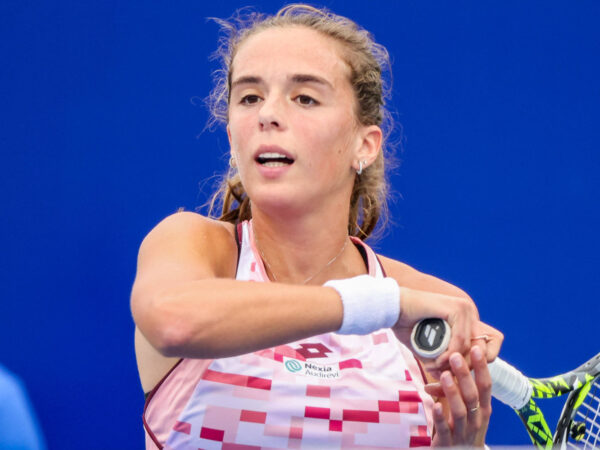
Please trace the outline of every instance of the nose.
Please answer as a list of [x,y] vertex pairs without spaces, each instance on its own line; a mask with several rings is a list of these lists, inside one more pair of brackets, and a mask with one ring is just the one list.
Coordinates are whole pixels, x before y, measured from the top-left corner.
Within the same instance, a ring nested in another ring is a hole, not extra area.
[[282,100],[275,97],[271,97],[264,100],[259,111],[258,119],[260,128],[262,131],[275,130],[281,130],[283,127],[283,109]]

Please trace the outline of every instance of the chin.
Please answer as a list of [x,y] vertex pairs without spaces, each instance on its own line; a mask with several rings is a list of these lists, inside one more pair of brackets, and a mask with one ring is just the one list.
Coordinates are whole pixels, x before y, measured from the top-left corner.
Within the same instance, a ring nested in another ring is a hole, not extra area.
[[296,215],[305,211],[306,209],[305,205],[308,200],[304,201],[297,191],[293,192],[287,192],[283,189],[268,187],[261,192],[257,192],[250,196],[253,209],[258,209],[272,215]]

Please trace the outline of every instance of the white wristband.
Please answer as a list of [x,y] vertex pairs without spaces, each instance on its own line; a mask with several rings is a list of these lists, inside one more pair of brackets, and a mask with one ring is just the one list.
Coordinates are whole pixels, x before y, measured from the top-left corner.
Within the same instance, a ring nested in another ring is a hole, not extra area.
[[398,321],[400,310],[400,287],[393,278],[377,278],[367,275],[361,275],[353,278],[338,280],[330,280],[323,285],[334,288],[341,297],[343,305],[343,320],[341,328],[336,332],[340,334],[351,334],[366,335],[383,328],[390,328]]

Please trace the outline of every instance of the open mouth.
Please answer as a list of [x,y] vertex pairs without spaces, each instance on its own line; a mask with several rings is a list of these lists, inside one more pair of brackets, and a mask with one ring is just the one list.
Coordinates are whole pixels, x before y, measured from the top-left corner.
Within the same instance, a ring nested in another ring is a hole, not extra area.
[[256,157],[256,161],[260,164],[266,167],[280,167],[289,165],[293,164],[294,160],[283,154],[274,152],[266,152],[260,154]]

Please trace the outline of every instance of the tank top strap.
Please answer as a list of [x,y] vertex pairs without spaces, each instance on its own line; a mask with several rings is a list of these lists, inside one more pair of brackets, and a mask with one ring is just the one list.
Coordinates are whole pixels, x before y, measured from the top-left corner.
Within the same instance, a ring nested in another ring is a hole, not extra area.
[[270,282],[268,277],[261,257],[255,245],[251,221],[242,221],[236,228],[239,245],[239,253],[237,270],[236,275],[236,280]]
[[369,275],[378,278],[384,278],[386,275],[382,265],[378,257],[374,251],[365,243],[357,237],[351,236],[350,239],[360,251],[367,266]]

